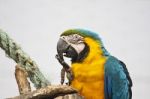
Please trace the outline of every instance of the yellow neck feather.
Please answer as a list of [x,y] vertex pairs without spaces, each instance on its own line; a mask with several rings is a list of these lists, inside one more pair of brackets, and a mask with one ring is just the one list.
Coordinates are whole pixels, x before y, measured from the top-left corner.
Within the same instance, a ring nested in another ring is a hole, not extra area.
[[99,42],[92,39],[88,37],[83,40],[88,44],[90,51],[90,52],[86,58],[84,59],[83,63],[89,62],[87,63],[92,62],[94,62],[92,61],[98,58],[102,57],[103,52],[101,48],[101,46]]

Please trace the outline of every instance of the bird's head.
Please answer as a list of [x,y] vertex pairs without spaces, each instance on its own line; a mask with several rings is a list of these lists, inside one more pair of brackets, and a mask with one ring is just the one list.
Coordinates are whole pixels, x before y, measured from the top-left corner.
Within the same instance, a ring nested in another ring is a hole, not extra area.
[[57,51],[59,56],[63,59],[63,55],[64,56],[68,57],[72,59],[72,62],[82,62],[82,60],[83,60],[87,57],[89,53],[93,53],[97,51],[95,50],[99,50],[97,54],[101,54],[106,55],[108,54],[104,47],[103,46],[102,42],[98,35],[98,34],[95,33],[87,30],[81,29],[71,29],[69,30],[68,30],[64,32],[60,35],[60,38],[57,44]]

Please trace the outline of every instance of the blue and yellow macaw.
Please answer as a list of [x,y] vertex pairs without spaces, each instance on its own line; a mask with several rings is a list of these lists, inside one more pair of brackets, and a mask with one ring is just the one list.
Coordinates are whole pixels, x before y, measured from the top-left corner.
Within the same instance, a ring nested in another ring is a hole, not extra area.
[[[86,98],[84,99],[130,99],[132,98],[132,94],[131,90],[132,82],[125,64],[124,63],[108,53],[108,52],[105,48],[101,40],[97,34],[93,32],[87,30],[81,29],[71,29],[62,33],[58,42],[57,47],[58,55],[59,59],[58,60],[64,65],[68,68],[72,76],[70,84],[73,88],[77,89],[80,94]],[[63,56],[65,56],[71,58],[71,71],[67,66],[69,66],[65,62],[63,58]]]

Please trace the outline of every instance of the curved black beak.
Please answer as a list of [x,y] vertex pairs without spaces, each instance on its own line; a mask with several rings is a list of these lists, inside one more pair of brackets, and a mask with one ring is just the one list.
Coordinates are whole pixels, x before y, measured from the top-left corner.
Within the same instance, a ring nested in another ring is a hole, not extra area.
[[57,52],[60,58],[63,59],[63,53],[65,53],[69,46],[69,44],[67,44],[67,42],[60,38],[57,44]]
[[71,58],[73,60],[77,58],[78,54],[74,48],[64,40],[60,38],[57,44],[57,52],[60,58],[63,60],[63,56],[65,56]]

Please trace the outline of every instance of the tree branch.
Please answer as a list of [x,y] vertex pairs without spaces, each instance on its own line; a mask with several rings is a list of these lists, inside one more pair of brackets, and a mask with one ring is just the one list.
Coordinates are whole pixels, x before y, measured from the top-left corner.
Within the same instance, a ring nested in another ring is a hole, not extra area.
[[35,91],[25,94],[12,98],[8,98],[11,99],[53,99],[59,96],[66,95],[66,94],[70,94],[77,93],[77,91],[71,87],[63,85],[59,85],[57,86],[49,86],[35,90]]

